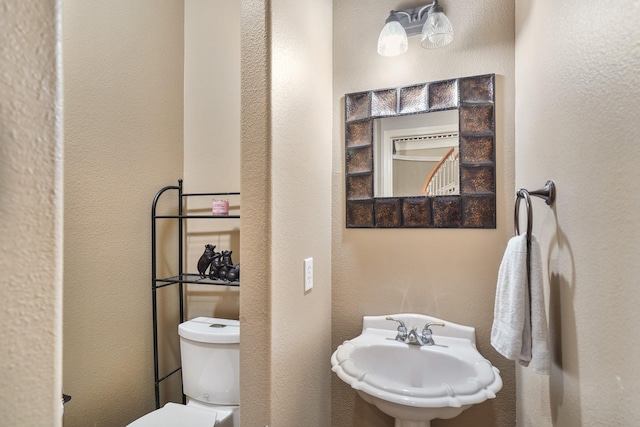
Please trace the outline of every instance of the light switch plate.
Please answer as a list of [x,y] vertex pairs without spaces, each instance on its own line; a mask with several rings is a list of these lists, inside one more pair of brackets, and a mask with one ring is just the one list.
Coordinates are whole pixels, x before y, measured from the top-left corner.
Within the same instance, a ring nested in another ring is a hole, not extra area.
[[313,258],[306,258],[304,261],[304,291],[307,292],[311,290],[313,286]]

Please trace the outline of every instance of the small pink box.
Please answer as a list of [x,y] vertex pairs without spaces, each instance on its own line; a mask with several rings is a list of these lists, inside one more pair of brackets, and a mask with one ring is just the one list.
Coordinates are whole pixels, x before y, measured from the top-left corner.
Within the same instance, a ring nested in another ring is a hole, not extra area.
[[229,201],[227,200],[216,200],[214,199],[212,203],[212,211],[213,215],[228,215],[229,213]]

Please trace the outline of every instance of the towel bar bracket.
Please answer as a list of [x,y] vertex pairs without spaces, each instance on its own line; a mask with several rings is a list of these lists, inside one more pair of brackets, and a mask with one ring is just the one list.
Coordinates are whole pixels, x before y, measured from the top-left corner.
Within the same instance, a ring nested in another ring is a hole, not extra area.
[[535,196],[544,199],[547,205],[551,205],[554,203],[556,195],[555,183],[551,180],[546,182],[545,186],[537,190],[527,192],[531,196]]

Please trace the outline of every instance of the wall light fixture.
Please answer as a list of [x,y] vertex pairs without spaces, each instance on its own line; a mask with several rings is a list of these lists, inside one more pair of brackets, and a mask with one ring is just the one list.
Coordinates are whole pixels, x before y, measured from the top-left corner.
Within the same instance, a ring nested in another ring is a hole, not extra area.
[[445,15],[442,7],[434,0],[432,3],[414,8],[398,11],[391,11],[380,34],[378,41],[378,53],[383,56],[396,56],[405,52],[408,48],[408,36],[421,34],[421,44],[423,48],[431,49],[446,46],[453,40],[453,29],[450,21]]

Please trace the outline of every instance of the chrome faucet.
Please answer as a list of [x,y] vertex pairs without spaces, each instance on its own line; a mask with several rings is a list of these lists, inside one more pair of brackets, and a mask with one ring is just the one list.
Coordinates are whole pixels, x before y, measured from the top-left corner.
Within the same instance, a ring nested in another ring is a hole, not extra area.
[[399,323],[399,325],[397,329],[397,334],[395,339],[402,342],[406,342],[407,338],[408,335],[407,330],[405,323],[401,320],[392,318],[393,317],[386,317],[386,320],[394,321]]
[[425,325],[425,326],[422,331],[421,336],[423,343],[422,345],[434,345],[435,343],[432,337],[432,333],[431,326],[438,326],[443,327],[446,325],[442,322],[430,322]]
[[409,332],[405,324],[402,320],[390,317],[386,317],[386,320],[394,321],[399,323],[397,330],[396,340],[408,344],[421,346],[425,345],[429,346],[435,344],[432,335],[431,326],[445,326],[445,324],[441,322],[431,322],[427,323],[419,335],[417,331],[417,327],[413,327]]

